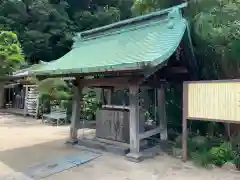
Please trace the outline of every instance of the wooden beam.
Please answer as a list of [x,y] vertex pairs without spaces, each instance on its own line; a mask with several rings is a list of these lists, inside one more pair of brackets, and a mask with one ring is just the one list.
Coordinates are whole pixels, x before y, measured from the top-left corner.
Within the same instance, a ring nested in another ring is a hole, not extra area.
[[175,66],[177,67],[170,67],[166,68],[167,73],[182,74],[187,74],[188,73],[188,69],[186,67],[178,66],[180,67]]
[[22,86],[26,87],[30,87],[29,88],[33,87],[37,87],[36,83],[35,85],[31,84],[32,85],[27,84]]
[[144,83],[145,82],[153,75],[163,68],[167,66],[167,62],[169,61],[165,61],[156,66],[152,68],[149,68],[149,70],[145,71],[144,75],[144,79],[143,77],[139,82],[139,85]]
[[138,136],[139,140],[141,140],[152,136],[160,133],[161,132],[161,128],[159,127],[156,128],[148,131],[147,131],[143,133],[140,133]]
[[106,108],[117,109],[121,109],[128,110],[131,108],[128,106],[114,105],[102,105],[102,108]]
[[140,85],[142,87],[147,87],[156,88],[160,88],[162,85],[167,83],[168,82],[164,79],[158,78],[160,79],[148,79],[145,83]]
[[100,87],[105,89],[115,87],[120,87],[129,88],[129,86],[134,85],[138,85],[142,87],[161,87],[162,84],[166,83],[166,80],[164,79],[157,79],[156,81],[151,79],[142,84],[138,84],[142,81],[143,77],[139,76],[137,77],[122,77],[108,78],[104,78],[86,79],[82,79],[78,82],[84,85],[82,86],[89,87]]
[[131,85],[137,84],[138,82],[141,78],[139,77],[116,77],[114,78],[103,78],[85,79],[80,79],[79,82],[82,86],[87,87],[129,87]]
[[68,74],[70,73],[60,74],[46,74],[36,75],[37,78],[42,80],[47,78],[51,78],[68,77],[77,77],[75,78],[82,77],[90,76],[101,75],[112,75],[119,76],[132,75],[136,76],[134,75],[139,75],[143,73],[144,71],[141,69],[137,69],[133,70],[129,70],[115,71],[98,72],[81,73],[72,73]]

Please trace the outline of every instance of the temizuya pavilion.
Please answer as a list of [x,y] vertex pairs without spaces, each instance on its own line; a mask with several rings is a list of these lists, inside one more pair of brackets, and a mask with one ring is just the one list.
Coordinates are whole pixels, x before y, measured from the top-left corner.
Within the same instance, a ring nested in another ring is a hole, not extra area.
[[[53,77],[61,77],[68,76],[75,77],[75,90],[71,123],[70,136],[73,141],[77,139],[77,131],[79,127],[80,110],[80,103],[83,87],[123,87],[129,89],[129,104],[128,109],[129,117],[129,147],[130,151],[127,155],[127,157],[138,160],[140,157],[140,141],[157,134],[166,133],[166,122],[163,85],[167,81],[175,81],[180,80],[188,74],[189,66],[186,56],[184,57],[185,52],[181,52],[180,59],[177,55],[178,49],[183,43],[183,37],[186,37],[187,44],[190,42],[187,31],[187,21],[182,17],[181,10],[187,4],[183,4],[169,9],[164,10],[122,21],[98,28],[79,33],[75,40],[71,51],[62,57],[46,65],[35,71],[36,76],[40,78]],[[156,128],[143,132],[139,129],[142,123],[139,114],[139,88],[143,86],[158,88],[158,110],[160,111],[159,124]]]

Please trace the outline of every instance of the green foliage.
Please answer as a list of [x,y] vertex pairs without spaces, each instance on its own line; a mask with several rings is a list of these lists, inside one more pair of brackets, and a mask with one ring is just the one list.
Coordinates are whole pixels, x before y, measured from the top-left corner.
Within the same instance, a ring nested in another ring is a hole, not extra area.
[[10,31],[0,31],[0,65],[1,63],[0,70],[1,76],[3,76],[9,74],[13,72],[21,66],[24,62],[24,57],[22,53],[21,47],[16,34]]
[[49,94],[40,94],[39,101],[39,114],[50,113],[51,109],[51,104],[50,100],[51,98]]
[[208,168],[211,162],[211,156],[208,151],[202,151],[198,152],[192,152],[191,151],[190,156],[195,164],[202,167]]
[[[54,104],[54,105],[58,105],[65,109],[67,109],[67,114],[69,121],[71,116],[72,110],[72,98],[73,98],[71,86],[68,84],[63,80],[59,78],[48,78],[44,80],[43,80],[38,83],[38,88],[40,95],[40,96],[43,112],[49,112],[50,110],[50,106]],[[80,110],[82,120],[83,119],[90,120],[94,120],[95,118],[96,112],[97,110],[100,106],[100,102],[96,97],[96,92],[94,91],[88,91],[83,97],[83,102],[82,106]]]
[[[185,11],[191,25],[192,29],[191,34],[193,39],[196,56],[198,61],[198,65],[201,71],[200,74],[200,78],[205,79],[210,79],[233,78],[238,76],[240,72],[240,63],[239,59],[240,47],[240,35],[239,31],[240,27],[240,0],[196,0],[194,1],[190,1],[188,7]],[[177,1],[154,0],[135,0],[131,10],[137,15],[153,11],[160,8],[165,8],[173,5]]]
[[83,109],[82,114],[81,112],[83,118],[89,120],[94,120],[95,118],[96,112],[98,108],[99,108],[101,104],[99,100],[96,97],[96,92],[94,91],[90,91],[86,93],[83,98]]
[[[96,92],[94,91],[88,91],[88,92],[84,94],[83,99],[83,103],[80,110],[81,118],[81,119],[90,120],[95,120],[96,112],[99,107],[100,107],[101,103],[97,98],[96,96]],[[61,103],[61,107],[64,107],[62,108],[67,109],[67,119],[71,120],[70,119],[72,114],[72,100],[62,100]]]
[[236,166],[237,169],[240,170],[240,133],[238,133],[231,138],[231,139],[233,151],[233,162]]
[[233,159],[232,151],[232,147],[230,143],[226,143],[226,142],[222,144],[219,147],[215,147],[211,148],[211,150],[209,152],[211,156],[211,159],[212,163],[218,166],[222,166],[225,163]]
[[169,87],[165,88],[165,100],[168,124],[168,128],[172,130],[173,133],[169,134],[169,138],[173,140],[176,138],[176,132],[181,132],[182,127],[181,118],[182,114],[181,113],[181,105],[182,97],[181,99],[182,89],[182,84],[180,84],[172,86],[172,83]]
[[155,11],[155,9],[162,9],[170,7],[172,5],[172,1],[170,0],[134,0],[134,3],[131,9],[132,9],[132,12],[136,15],[144,14],[150,12]]
[[85,30],[90,29],[108,24],[115,22],[120,20],[120,13],[118,9],[114,7],[106,7],[102,8],[98,8],[98,10],[97,11],[93,13],[88,11],[84,11],[76,12],[74,15],[74,20],[78,26],[81,30]]
[[54,104],[60,105],[61,103],[61,101],[66,100],[67,102],[72,99],[72,94],[71,89],[65,81],[59,78],[48,78],[38,82],[38,89],[40,96],[40,100],[41,108],[42,113],[49,113],[50,111],[51,106]]
[[202,78],[206,79],[221,78],[232,78],[238,76],[239,72],[240,63],[239,59],[240,35],[239,31],[240,27],[240,10],[239,12],[240,5],[240,1],[236,0],[214,0],[210,1],[206,0],[197,0],[190,3],[188,15],[192,18],[193,36],[195,44],[195,48],[198,58],[199,64],[201,67],[202,73],[201,71]]
[[[209,136],[203,137],[205,136],[201,136],[197,135],[199,136],[190,136],[188,139],[188,155],[195,164],[200,166],[207,167],[212,164],[219,166],[221,166],[225,163],[234,159],[234,152],[238,150],[234,151],[232,143],[225,140],[224,137]],[[181,137],[176,138],[175,147],[177,148],[181,148]],[[238,158],[236,158],[236,161],[238,161]]]
[[40,95],[43,94],[48,94],[51,98],[52,99],[63,100],[70,99],[71,97],[70,90],[66,82],[63,80],[59,78],[48,78],[43,80],[38,83],[38,89],[40,93]]
[[67,120],[70,122],[71,121],[72,111],[72,100],[61,100],[60,103],[60,107],[64,109],[66,109]]
[[240,170],[240,148],[239,148],[233,151],[233,162],[238,170]]
[[39,60],[48,61],[54,60],[64,55],[71,49],[73,36],[77,32],[108,24],[131,16],[131,12],[130,8],[132,4],[130,0],[107,0],[103,1],[93,0],[83,0],[79,1],[73,0],[28,0],[16,1],[2,0],[0,3],[0,29],[13,31],[17,33],[23,48],[23,50],[27,60],[30,64],[34,63],[38,63]]

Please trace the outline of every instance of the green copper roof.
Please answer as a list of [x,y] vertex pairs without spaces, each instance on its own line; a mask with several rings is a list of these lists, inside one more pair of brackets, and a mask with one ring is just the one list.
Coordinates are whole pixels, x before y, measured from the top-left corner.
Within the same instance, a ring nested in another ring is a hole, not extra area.
[[40,63],[38,64],[31,65],[30,67],[18,70],[18,71],[13,72],[11,76],[13,77],[17,77],[21,78],[22,77],[31,76],[35,70],[39,69],[48,63],[46,62],[40,61]]
[[62,57],[34,71],[36,75],[42,75],[53,74],[57,75],[81,73],[81,74],[94,72],[95,73],[100,72],[130,70],[137,70],[157,66],[166,60],[174,53],[180,42],[185,31],[187,22],[181,15],[179,8],[175,7],[170,9],[134,18],[120,22],[100,28],[95,29],[81,33],[75,38],[75,42],[71,51]]

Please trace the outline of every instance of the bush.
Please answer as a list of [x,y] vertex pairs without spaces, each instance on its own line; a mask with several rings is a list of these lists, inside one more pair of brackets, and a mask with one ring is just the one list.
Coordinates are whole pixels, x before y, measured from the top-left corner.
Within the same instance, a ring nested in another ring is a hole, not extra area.
[[94,91],[90,91],[84,95],[83,98],[83,105],[81,114],[82,118],[86,119],[87,120],[95,120],[96,112],[98,108],[99,108],[101,104],[100,100],[98,100],[96,96],[96,92]]
[[233,144],[233,162],[238,170],[240,170],[240,144]]
[[201,152],[190,152],[190,156],[194,163],[199,166],[204,167],[208,167],[209,165],[210,163],[211,165],[211,156],[209,152],[207,151],[203,151]]
[[48,94],[40,94],[39,101],[40,101],[39,104],[40,105],[39,108],[39,114],[41,115],[45,113],[50,113],[51,106],[50,97]]
[[60,106],[64,109],[66,109],[67,120],[70,124],[71,121],[72,111],[72,100],[62,100]]
[[240,156],[236,156],[236,158],[235,156],[233,162],[238,170],[240,170]]
[[[209,166],[207,165],[213,164],[217,166],[221,166],[225,163],[229,161],[231,161],[235,159],[235,165],[236,164],[240,162],[240,149],[234,150],[236,151],[234,152],[239,152],[239,156],[235,153],[235,158],[233,156],[233,151],[232,144],[224,139],[225,138],[221,136],[215,137],[217,136],[207,136],[207,137],[196,135],[198,136],[193,136],[188,138],[188,154],[195,164],[200,166],[207,167]],[[180,149],[181,145],[181,136],[179,136],[176,140],[175,147]]]
[[196,165],[204,167],[208,167],[208,165],[212,163],[211,160],[211,156],[209,152],[208,143],[208,138],[203,136],[201,136],[197,135],[199,136],[194,136],[190,138],[189,137],[188,144],[188,152],[189,156],[193,161]]
[[226,142],[222,144],[218,147],[215,147],[211,148],[211,150],[209,152],[211,156],[211,159],[212,163],[216,165],[217,166],[221,166],[225,163],[229,161],[233,160],[233,155],[231,143],[228,143]]
[[218,147],[222,144],[227,141],[222,135],[217,135],[219,136],[207,136],[207,142],[206,146],[207,146],[206,148],[210,150],[212,147]]

